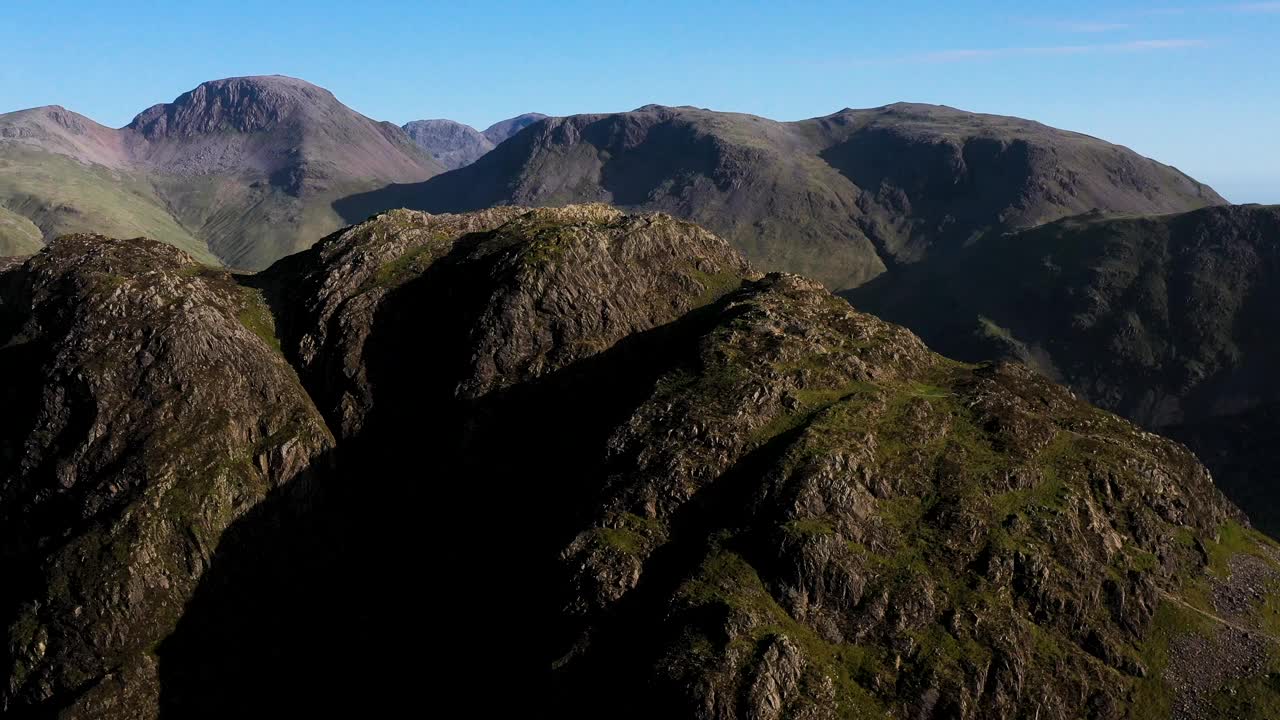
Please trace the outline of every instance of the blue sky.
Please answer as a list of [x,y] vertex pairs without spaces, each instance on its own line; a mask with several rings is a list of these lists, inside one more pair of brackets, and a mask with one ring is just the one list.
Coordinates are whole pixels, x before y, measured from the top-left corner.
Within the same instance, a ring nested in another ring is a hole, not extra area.
[[167,101],[204,80],[237,75],[278,73],[300,77],[330,89],[344,102],[369,116],[401,123],[417,118],[448,117],[483,128],[496,120],[534,110],[556,115],[623,110],[649,103],[687,104],[790,120],[899,101],[941,103],[969,110],[1022,116],[1119,142],[1207,181],[1234,202],[1280,202],[1280,2],[931,2],[667,2],[449,2],[289,0],[156,3],[137,0],[7,0],[0,15],[0,111],[57,103],[116,127],[150,104]]

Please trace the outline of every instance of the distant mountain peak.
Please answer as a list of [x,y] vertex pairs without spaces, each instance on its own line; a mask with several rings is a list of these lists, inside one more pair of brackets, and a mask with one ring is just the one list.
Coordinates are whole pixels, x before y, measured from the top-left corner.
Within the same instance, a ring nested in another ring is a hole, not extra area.
[[0,117],[12,120],[24,120],[46,127],[51,123],[71,132],[79,134],[91,128],[101,128],[102,126],[89,118],[57,104],[36,107],[5,114]]
[[540,113],[525,113],[515,117],[495,123],[485,130],[483,134],[494,146],[498,145],[527,127],[549,117]]
[[455,169],[469,165],[518,132],[548,116],[538,113],[526,113],[494,124],[482,132],[468,125],[447,119],[428,119],[411,121],[402,127],[406,134],[435,160],[448,169]]
[[79,161],[117,168],[125,161],[123,148],[116,131],[60,105],[47,105],[0,115],[0,142],[7,141],[46,150],[74,158]]
[[455,169],[470,164],[493,148],[494,144],[479,131],[467,125],[449,119],[428,119],[409,122],[401,128],[415,143],[435,160],[447,169]]
[[[202,83],[169,102],[152,106],[123,128],[109,128],[57,105],[0,115],[0,161],[14,164],[17,173],[0,173],[0,207],[16,217],[0,217],[0,245],[31,247],[31,238],[89,231],[132,238],[143,234],[168,241],[205,260],[245,268],[260,267],[337,228],[342,221],[330,207],[335,199],[393,184],[419,182],[444,170],[394,125],[373,120],[348,107],[327,90],[297,78],[276,75],[225,78]],[[98,166],[113,169],[114,175],[100,173]]]
[[151,139],[168,136],[188,136],[221,131],[251,132],[272,129],[299,115],[313,114],[320,110],[342,108],[341,104],[329,91],[302,80],[279,75],[238,77],[205,82],[180,96],[170,103],[153,106],[136,117],[128,127]]

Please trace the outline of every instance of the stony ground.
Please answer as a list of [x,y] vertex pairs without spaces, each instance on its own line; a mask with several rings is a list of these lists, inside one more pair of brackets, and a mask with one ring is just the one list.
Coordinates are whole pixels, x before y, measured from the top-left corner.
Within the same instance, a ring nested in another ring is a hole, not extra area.
[[1232,693],[1231,683],[1260,675],[1280,643],[1280,639],[1262,629],[1257,612],[1269,589],[1280,581],[1280,574],[1275,567],[1255,556],[1240,554],[1228,560],[1229,574],[1225,579],[1214,578],[1210,582],[1210,599],[1213,609],[1212,613],[1180,603],[1212,621],[1215,630],[1210,637],[1194,631],[1178,637],[1170,645],[1169,665],[1166,680],[1175,691],[1172,720],[1199,720],[1213,715],[1213,699],[1221,692]]

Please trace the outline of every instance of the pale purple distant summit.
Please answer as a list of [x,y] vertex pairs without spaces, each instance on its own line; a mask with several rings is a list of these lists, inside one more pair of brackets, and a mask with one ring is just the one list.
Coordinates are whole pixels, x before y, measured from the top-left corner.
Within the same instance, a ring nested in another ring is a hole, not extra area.
[[448,169],[455,169],[469,165],[524,128],[548,116],[537,113],[527,113],[494,124],[482,132],[467,125],[446,119],[433,119],[412,121],[403,126],[405,133],[437,162]]

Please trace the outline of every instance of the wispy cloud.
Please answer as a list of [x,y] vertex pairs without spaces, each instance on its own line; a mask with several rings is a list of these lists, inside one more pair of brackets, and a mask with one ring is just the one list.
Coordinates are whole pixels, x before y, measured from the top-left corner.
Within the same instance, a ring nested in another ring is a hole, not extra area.
[[1025,47],[945,50],[878,60],[865,61],[864,64],[939,63],[948,63],[1016,56],[1052,56],[1085,55],[1111,53],[1129,53],[1198,48],[1208,45],[1203,39],[1151,39],[1112,43]]
[[1206,47],[1208,42],[1198,39],[1163,39],[1161,40],[1141,40],[1107,46],[1098,46],[1106,49],[1135,51],[1148,50],[1179,49]]
[[1152,8],[1132,11],[1134,15],[1147,17],[1176,16],[1188,14],[1188,8],[1182,7],[1164,7],[1160,8]]
[[1234,5],[1229,8],[1235,11],[1245,13],[1280,13],[1280,2],[1254,2],[1250,3],[1245,3]]
[[1075,33],[1105,33],[1123,30],[1133,27],[1128,23],[1091,21],[1061,20],[1035,20],[1028,23],[1028,24],[1051,28],[1061,31]]

